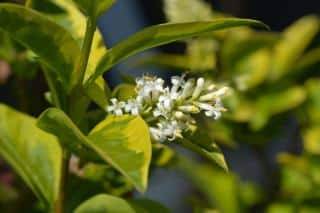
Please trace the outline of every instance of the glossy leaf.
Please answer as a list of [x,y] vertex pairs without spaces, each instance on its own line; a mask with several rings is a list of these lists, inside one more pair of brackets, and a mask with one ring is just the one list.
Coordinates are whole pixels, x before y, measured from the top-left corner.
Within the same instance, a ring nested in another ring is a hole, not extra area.
[[76,42],[68,32],[41,14],[25,7],[12,4],[4,4],[0,4],[0,29],[9,33],[15,39],[38,55],[41,62],[48,66],[51,70],[55,72],[58,78],[63,84],[65,89],[70,89],[71,85],[70,84],[71,77],[75,64],[78,59],[79,48]]
[[96,20],[106,11],[117,1],[115,0],[73,0],[78,6],[85,15],[90,17]]
[[16,111],[4,105],[0,104],[0,154],[13,168],[21,177],[37,196],[40,199],[47,205],[53,205],[57,199],[58,195],[60,180],[61,161],[62,155],[61,149],[56,138],[44,132],[36,127],[36,120],[33,118]]
[[88,143],[87,139],[75,125],[68,116],[64,114],[61,110],[54,108],[50,108],[41,114],[38,120],[37,125],[41,129],[54,135],[58,137],[61,145],[67,148],[74,153],[78,155],[87,159],[92,159],[96,160],[98,159],[93,152],[89,148],[84,145]]
[[120,198],[105,194],[101,194],[93,197],[81,204],[74,212],[77,213],[136,213],[134,209],[130,206],[128,202]]
[[118,117],[114,116],[110,116],[97,125],[89,134],[88,138],[91,142],[91,146],[99,155],[103,159],[108,162],[116,168],[132,182],[137,188],[141,192],[145,191],[147,184],[148,174],[151,157],[151,142],[147,124],[140,117],[124,116]]
[[[72,0],[48,0],[51,2],[63,11],[65,12],[57,15],[49,13],[42,7],[35,8],[44,13],[52,20],[64,28],[71,33],[71,35],[75,38],[79,45],[79,49],[82,44],[85,36],[86,22],[86,18],[78,9],[75,4]],[[104,43],[103,38],[98,28],[95,33],[93,38],[91,50],[87,67],[85,74],[85,81],[94,71],[99,61],[107,51],[107,49]],[[105,107],[107,103],[109,95],[109,89],[106,83],[102,77],[99,77],[94,83],[89,86],[86,90],[87,95],[97,104],[101,107]],[[35,4],[37,5],[40,3],[31,3],[33,2],[37,2],[40,0],[29,0],[31,5]]]
[[185,39],[196,36],[206,33],[229,28],[250,25],[265,26],[264,24],[258,21],[247,19],[241,19],[231,18],[229,19],[218,19],[214,21],[200,22],[185,23],[175,24],[162,24],[150,27],[143,30],[137,33],[130,37],[126,40],[118,44],[114,47],[109,50],[104,56],[100,62],[94,74],[90,77],[90,81],[94,80],[108,70],[121,61],[135,54],[151,48],[155,47],[179,40]]
[[52,108],[44,112],[40,117],[38,123],[39,127],[61,138],[65,145],[74,147],[83,146],[89,150],[86,151],[95,152],[97,156],[114,167],[127,178],[141,191],[145,191],[147,186],[148,172],[151,159],[151,144],[148,127],[140,117],[124,116],[118,117],[110,116],[96,126],[89,135],[88,137],[84,136],[64,113],[60,110]]

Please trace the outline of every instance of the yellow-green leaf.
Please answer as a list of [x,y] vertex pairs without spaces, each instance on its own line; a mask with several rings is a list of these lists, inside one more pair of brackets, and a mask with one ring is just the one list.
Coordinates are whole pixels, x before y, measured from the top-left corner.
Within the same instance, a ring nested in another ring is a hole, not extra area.
[[2,3],[4,4],[0,4],[0,29],[9,33],[16,40],[34,52],[39,58],[41,62],[48,66],[51,70],[55,72],[58,79],[62,82],[65,89],[69,90],[71,86],[70,83],[72,73],[80,51],[79,47],[76,42],[67,31],[43,15],[33,10],[13,4]]
[[287,29],[284,33],[282,38],[276,46],[274,56],[272,63],[272,72],[270,76],[270,80],[278,80],[283,76],[290,71],[290,68],[294,68],[296,62],[303,53],[319,30],[320,28],[320,22],[317,16],[307,16],[300,19]]
[[145,191],[147,184],[149,167],[151,159],[151,142],[147,125],[140,117],[126,116],[116,117],[110,116],[96,126],[88,136],[84,136],[81,132],[64,113],[60,109],[51,108],[42,113],[38,121],[38,126],[44,130],[53,134],[62,139],[61,142],[66,142],[73,143],[73,147],[78,145],[86,147],[89,151],[95,153],[97,157],[112,165],[114,167],[134,184],[138,190]]
[[132,208],[128,202],[120,198],[113,196],[105,194],[101,194],[93,197],[81,204],[74,212],[77,213],[136,213],[136,211]]
[[150,27],[143,30],[135,34],[124,41],[121,42],[107,52],[101,60],[94,74],[90,78],[88,83],[95,80],[99,76],[110,69],[116,64],[129,57],[133,55],[148,49],[162,45],[179,40],[181,40],[200,35],[206,33],[229,28],[250,25],[265,26],[264,24],[258,21],[247,19],[227,18],[225,19],[217,19],[213,21],[198,22],[194,22],[174,24],[162,24]]
[[17,172],[36,195],[40,199],[47,205],[52,206],[58,198],[58,194],[61,174],[61,162],[62,154],[61,149],[55,137],[42,131],[36,127],[36,120],[33,118],[16,111],[4,105],[0,104],[0,154],[13,168]]
[[89,16],[95,20],[96,20],[106,11],[117,1],[115,0],[73,0],[78,6],[81,10],[86,16]]

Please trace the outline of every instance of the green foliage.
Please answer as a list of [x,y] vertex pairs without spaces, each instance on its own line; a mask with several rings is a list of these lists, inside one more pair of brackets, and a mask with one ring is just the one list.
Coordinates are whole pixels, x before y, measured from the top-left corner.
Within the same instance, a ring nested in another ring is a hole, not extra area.
[[135,212],[131,206],[124,200],[119,198],[104,194],[102,194],[94,197],[88,200],[79,206],[75,211],[75,213],[115,213],[119,212],[124,213],[135,213]]
[[[15,75],[22,79],[31,79],[38,74],[37,70],[42,70],[50,91],[45,94],[49,104],[56,108],[45,109],[37,121],[0,103],[0,154],[29,187],[39,200],[39,211],[70,212],[170,212],[167,208],[156,202],[146,199],[134,200],[134,187],[141,193],[147,190],[149,173],[155,167],[164,167],[182,170],[199,192],[199,197],[189,196],[195,212],[250,212],[254,210],[272,212],[318,212],[320,195],[320,122],[320,103],[318,70],[320,62],[319,32],[320,26],[319,18],[311,15],[301,18],[282,32],[263,32],[252,29],[247,26],[266,27],[262,22],[249,19],[225,18],[230,15],[218,13],[202,0],[165,0],[165,10],[169,23],[152,26],[142,30],[108,50],[96,25],[98,18],[114,4],[116,0],[28,0],[25,7],[14,4],[0,4],[0,59],[7,62]],[[181,138],[159,144],[149,136],[150,127],[154,127],[154,114],[147,108],[141,116],[113,116],[107,113],[110,99],[115,97],[120,101],[128,100],[138,95],[131,76],[124,76],[124,84],[117,85],[112,92],[101,75],[129,57],[151,48],[181,40],[187,44],[185,54],[157,54],[137,63],[144,64],[161,65],[189,71],[188,76],[203,76],[207,80],[214,80],[234,87],[234,91],[226,101],[228,111],[222,120],[214,121],[201,117],[196,117],[197,126],[192,126]],[[294,119],[299,126],[298,136],[303,142],[303,152],[298,155],[283,153],[278,156],[278,166],[274,175],[266,162],[265,174],[272,176],[272,189],[264,188],[250,182],[245,182],[230,171],[219,145],[235,148],[243,143],[262,159],[268,142],[282,130],[281,126],[289,117]],[[183,158],[169,147],[167,143],[180,145],[205,157],[198,162]],[[7,200],[0,197],[0,203],[17,198],[14,190],[7,186],[0,185],[0,194],[8,193]]]
[[79,7],[84,13],[85,15],[90,17],[95,20],[98,18],[114,4],[116,0],[94,0],[90,1],[84,0],[73,0]]
[[41,200],[47,205],[52,207],[58,199],[58,195],[61,175],[61,160],[62,152],[55,137],[52,136],[44,132],[36,127],[36,119],[18,112],[2,104],[1,103],[0,108],[1,121],[0,122],[0,151],[1,155],[13,168],[22,178],[37,196]]
[[187,23],[173,24],[164,24],[147,28],[137,33],[126,40],[118,44],[107,52],[101,60],[95,72],[91,77],[91,81],[95,80],[97,77],[107,71],[113,66],[123,60],[135,54],[145,50],[179,40],[185,39],[206,33],[214,31],[221,30],[227,28],[243,26],[248,25],[254,25],[266,27],[265,25],[260,22],[252,20],[246,19],[239,19],[232,18],[228,19],[222,19],[214,21],[202,22]]
[[38,122],[38,126],[44,130],[57,136],[62,144],[75,152],[88,157],[93,152],[102,159],[113,166],[126,177],[141,191],[146,191],[148,171],[151,158],[151,145],[149,133],[145,123],[140,117],[134,117],[124,116],[120,118],[110,116],[95,127],[86,138],[80,131],[64,113],[57,109],[49,109],[41,115]]
[[[57,78],[61,81],[67,91],[70,89],[70,82],[75,63],[78,60],[77,53],[79,53],[79,49],[75,41],[68,32],[56,24],[40,14],[24,7],[10,4],[1,4],[0,7],[0,28],[4,31],[8,32],[15,39],[22,43],[23,45],[31,50],[38,55],[42,63],[49,67],[51,71],[55,73]],[[62,46],[59,44],[65,44]]]

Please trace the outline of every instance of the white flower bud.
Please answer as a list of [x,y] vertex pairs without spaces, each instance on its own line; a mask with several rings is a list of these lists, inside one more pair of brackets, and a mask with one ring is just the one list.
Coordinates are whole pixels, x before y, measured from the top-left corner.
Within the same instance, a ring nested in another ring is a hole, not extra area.
[[183,100],[189,97],[193,92],[194,83],[194,79],[189,79],[185,85],[181,95],[179,98],[181,99],[179,100]]
[[199,97],[199,96],[203,90],[205,82],[204,78],[199,78],[197,81],[196,87],[192,95],[192,98],[193,100]]
[[200,111],[201,110],[197,107],[193,105],[185,105],[183,106],[179,106],[178,109],[183,112],[190,113],[199,113]]
[[218,90],[207,94],[200,97],[199,100],[200,101],[212,101],[216,98],[221,96],[226,95],[227,92],[229,88],[228,87],[224,87]]

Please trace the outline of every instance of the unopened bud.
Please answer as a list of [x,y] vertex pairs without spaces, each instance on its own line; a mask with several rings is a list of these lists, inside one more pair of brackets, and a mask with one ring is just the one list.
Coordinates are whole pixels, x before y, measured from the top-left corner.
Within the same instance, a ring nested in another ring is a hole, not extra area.
[[193,105],[187,105],[183,106],[179,106],[178,109],[183,112],[192,113],[199,113],[200,111],[201,110],[197,107]]
[[203,90],[205,81],[204,78],[199,78],[197,81],[196,87],[192,95],[192,98],[193,100],[199,97],[199,96]]

